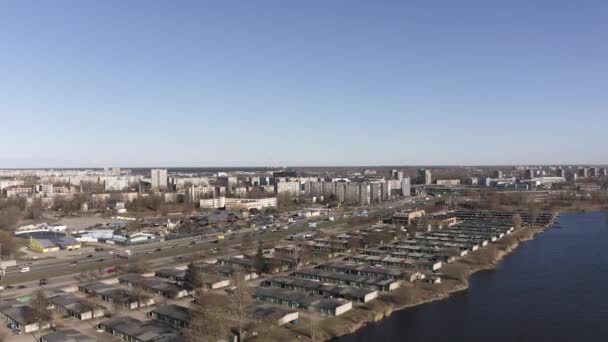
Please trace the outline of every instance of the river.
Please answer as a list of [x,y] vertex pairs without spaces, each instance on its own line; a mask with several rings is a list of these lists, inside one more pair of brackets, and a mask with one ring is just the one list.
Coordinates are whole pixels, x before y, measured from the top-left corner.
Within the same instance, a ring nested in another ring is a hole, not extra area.
[[560,228],[549,229],[532,240],[524,243],[498,264],[496,269],[477,273],[470,278],[470,288],[447,299],[396,312],[387,319],[359,330],[355,334],[338,339],[342,342],[381,341],[405,341],[409,342],[432,341],[482,341],[487,342],[538,341],[608,341],[608,213],[596,212],[590,213],[562,214],[559,219]]

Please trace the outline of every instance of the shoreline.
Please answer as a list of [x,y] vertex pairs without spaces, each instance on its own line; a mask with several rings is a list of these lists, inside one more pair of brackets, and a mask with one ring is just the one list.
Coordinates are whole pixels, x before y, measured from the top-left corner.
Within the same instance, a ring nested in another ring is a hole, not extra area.
[[[377,300],[358,306],[352,310],[338,317],[332,317],[319,322],[315,329],[315,337],[320,340],[331,341],[355,333],[365,326],[379,322],[388,317],[394,312],[449,298],[452,294],[464,291],[469,288],[469,277],[478,272],[495,269],[499,262],[519,247],[521,243],[534,239],[536,235],[545,231],[549,226],[535,226],[522,228],[506,236],[497,242],[481,248],[474,253],[466,256],[450,264],[446,264],[441,268],[442,284],[416,283],[405,283],[398,289],[389,293],[382,294]],[[310,325],[294,329],[291,331],[299,335],[310,336],[305,330],[311,331]]]

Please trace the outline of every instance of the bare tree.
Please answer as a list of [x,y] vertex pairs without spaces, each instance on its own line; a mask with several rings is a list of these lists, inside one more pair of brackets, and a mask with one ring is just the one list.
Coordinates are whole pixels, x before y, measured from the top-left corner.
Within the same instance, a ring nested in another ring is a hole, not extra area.
[[195,294],[203,290],[204,286],[204,281],[203,274],[200,268],[196,266],[191,262],[188,266],[184,278],[184,285],[188,287],[193,290]]
[[512,218],[513,222],[513,225],[515,229],[518,229],[522,227],[523,220],[520,214],[514,214]]
[[35,220],[40,218],[41,217],[44,210],[41,198],[35,198],[29,206],[27,207],[25,216],[27,219],[31,219]]
[[44,323],[49,322],[52,318],[52,313],[48,308],[48,303],[44,294],[40,289],[33,294],[30,304],[31,310],[32,320],[36,322],[40,331],[43,330]]
[[238,270],[232,274],[232,283],[234,291],[231,299],[233,303],[234,317],[236,318],[237,322],[238,335],[239,337],[243,336],[243,324],[246,317],[246,312],[245,310],[247,305],[250,301],[250,295],[247,290],[247,286],[244,274],[239,270]]
[[128,272],[131,273],[145,273],[150,271],[151,267],[148,261],[142,259],[138,259],[127,267]]
[[202,293],[196,298],[196,302],[193,307],[191,318],[186,329],[184,329],[184,337],[187,342],[214,342],[225,339],[229,334],[229,328],[232,317],[227,305],[225,296],[211,293]]

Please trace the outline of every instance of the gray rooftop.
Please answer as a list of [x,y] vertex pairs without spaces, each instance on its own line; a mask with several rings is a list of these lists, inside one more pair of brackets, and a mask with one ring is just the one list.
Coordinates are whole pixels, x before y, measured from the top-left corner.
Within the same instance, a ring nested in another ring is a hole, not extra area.
[[66,330],[59,330],[45,335],[41,337],[41,342],[96,342],[98,339],[88,336],[84,335],[77,331],[73,329],[68,329]]

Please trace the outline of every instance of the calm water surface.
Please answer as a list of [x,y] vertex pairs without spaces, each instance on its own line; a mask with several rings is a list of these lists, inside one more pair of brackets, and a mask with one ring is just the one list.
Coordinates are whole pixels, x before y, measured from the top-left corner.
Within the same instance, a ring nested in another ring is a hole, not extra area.
[[350,336],[339,339],[340,342],[381,341],[493,341],[497,342],[530,341],[608,341],[608,213],[562,214],[559,221],[562,228],[551,229],[524,244],[500,262],[496,270],[482,272],[471,276],[469,290],[453,296],[445,300],[397,312],[380,323],[371,325]]

